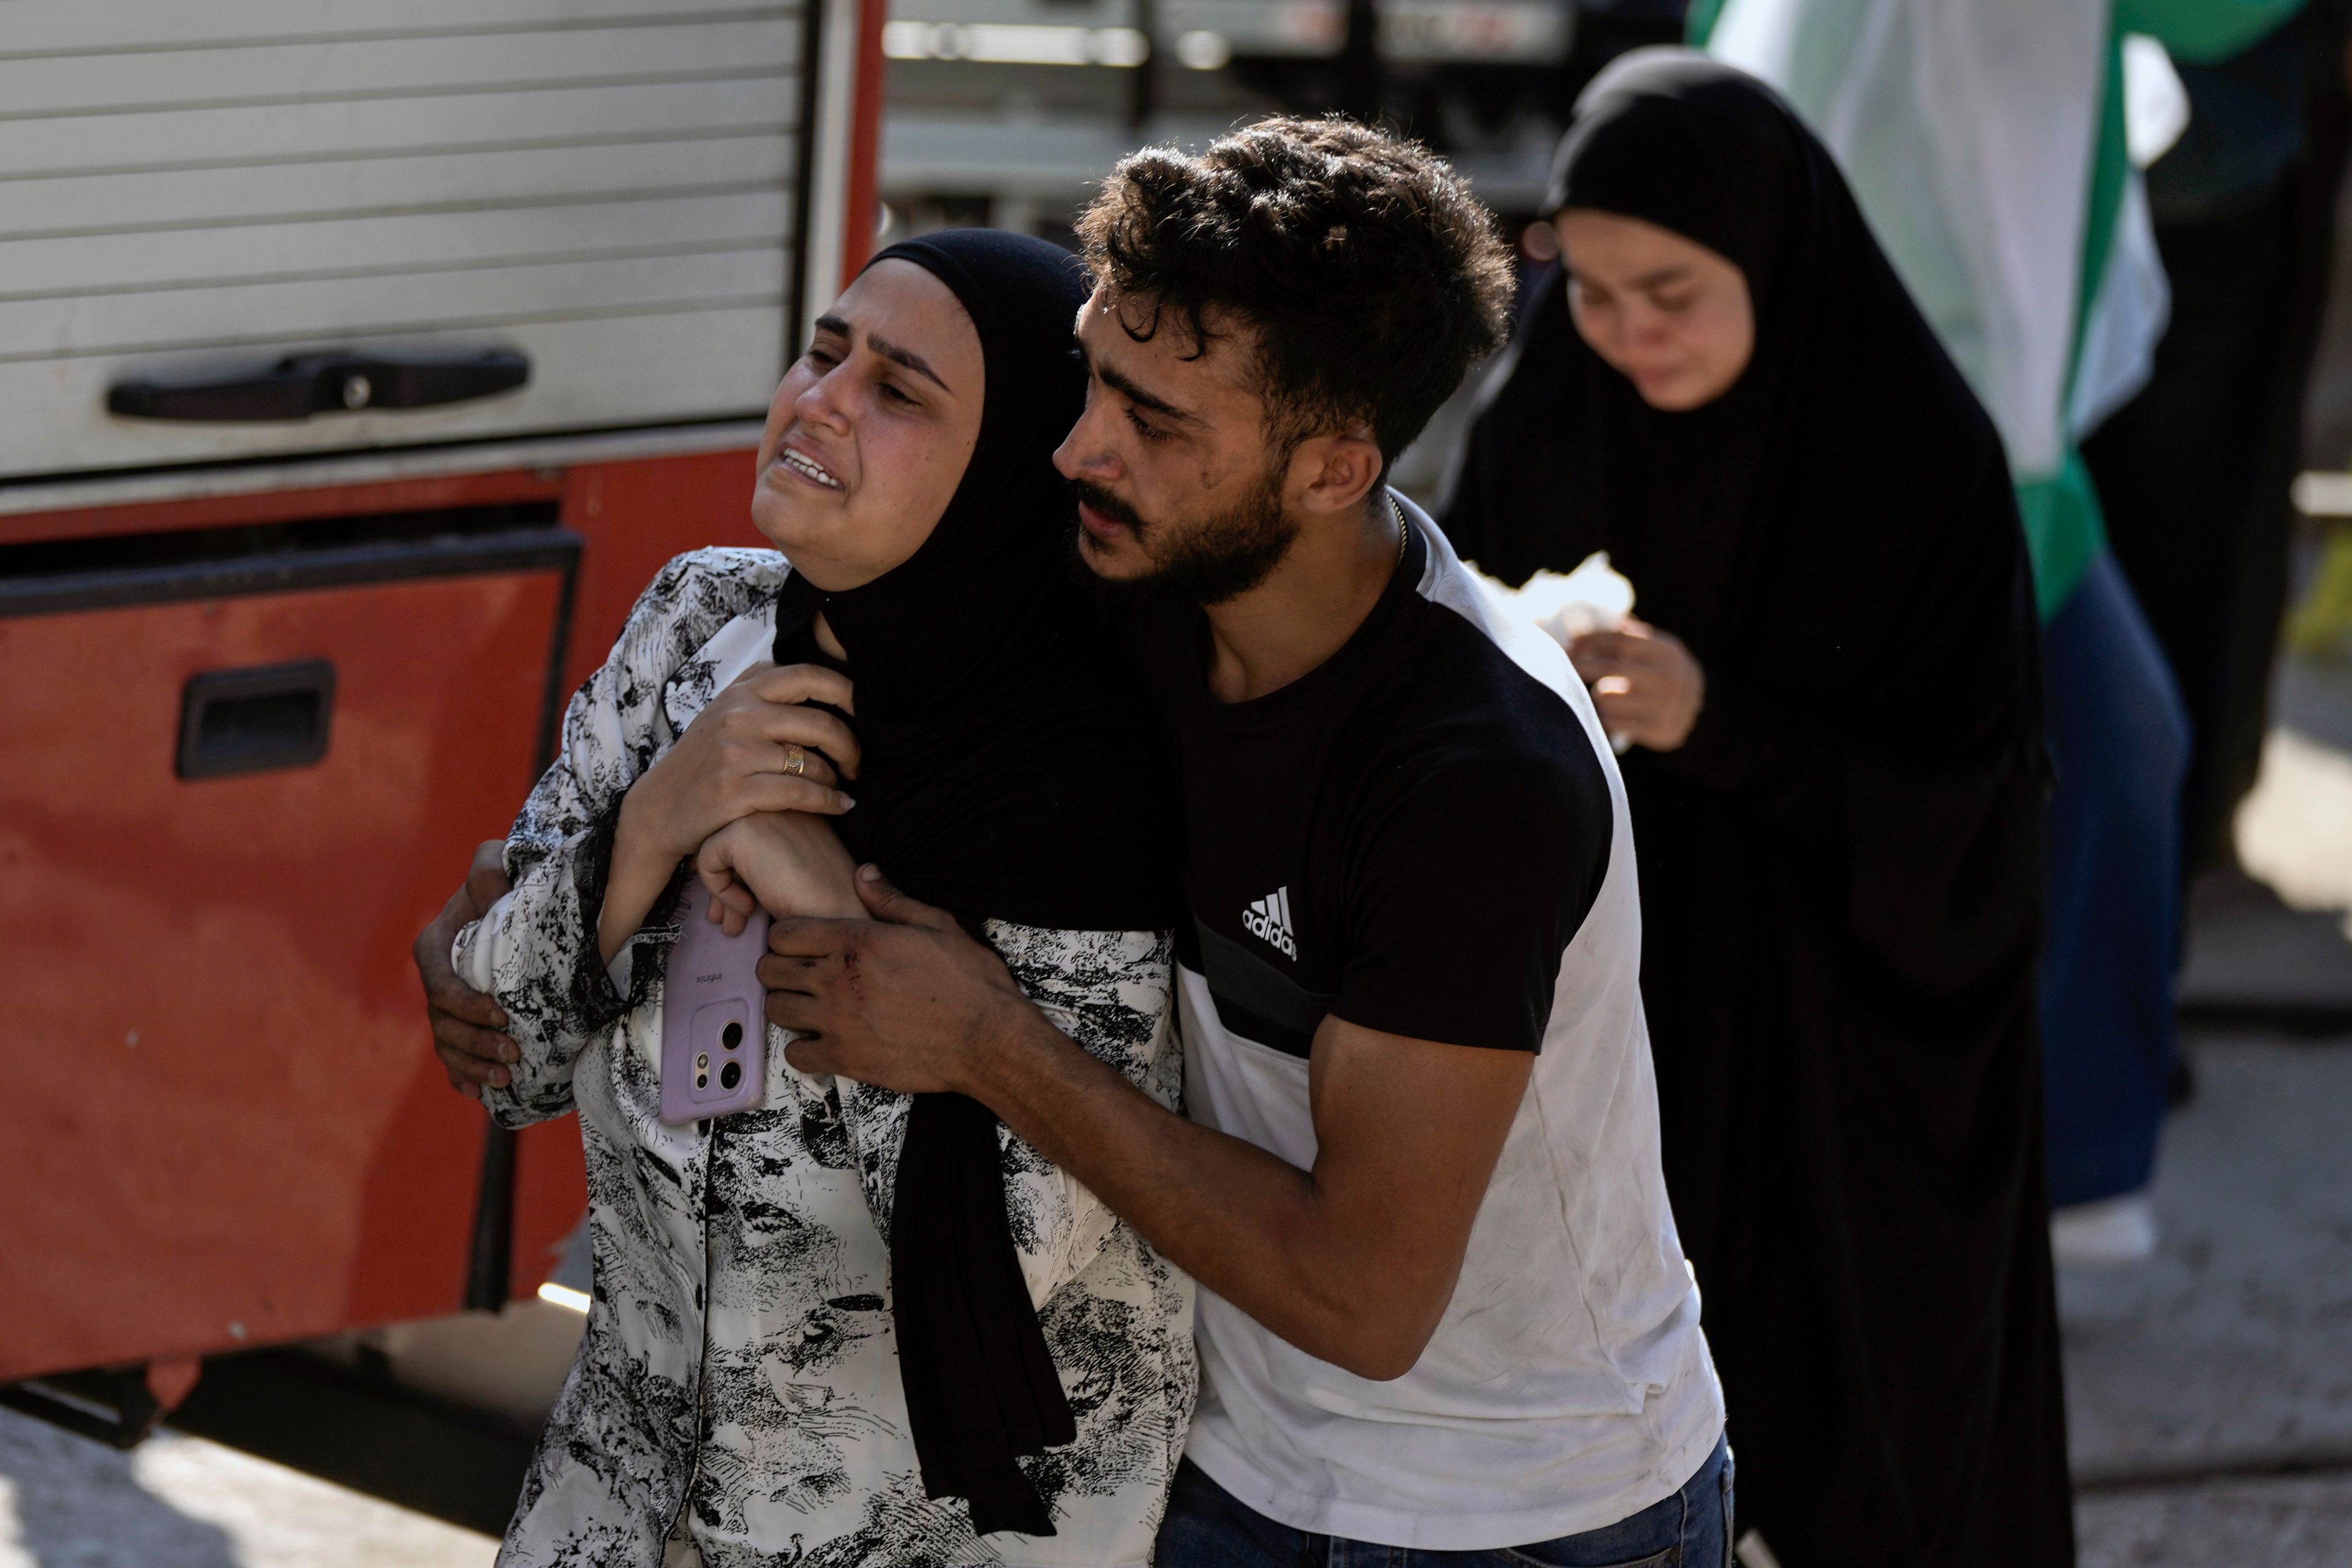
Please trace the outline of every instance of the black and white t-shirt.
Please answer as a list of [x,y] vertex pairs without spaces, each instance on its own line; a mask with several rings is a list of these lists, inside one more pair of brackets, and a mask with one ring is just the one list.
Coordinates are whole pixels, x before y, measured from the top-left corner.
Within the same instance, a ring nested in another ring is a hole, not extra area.
[[[1609,862],[1612,815],[1607,775],[1561,700],[1517,667],[1469,621],[1431,605],[1413,590],[1428,552],[1416,542],[1389,589],[1351,640],[1322,666],[1271,694],[1236,704],[1214,700],[1202,681],[1204,620],[1143,629],[1160,645],[1144,650],[1183,773],[1190,929],[1179,931],[1179,952],[1189,968],[1206,975],[1224,1027],[1301,1058],[1326,1014],[1376,1030],[1443,1043],[1533,1051],[1543,1042],[1561,953],[1589,911]],[[1449,886],[1475,895],[1432,903],[1431,891]]]
[[1139,616],[1132,638],[1167,717],[1182,783],[1190,923],[1177,937],[1188,1114],[1307,1168],[1316,1157],[1307,1063],[1316,1029],[1329,1016],[1380,1032],[1465,1047],[1538,1052],[1533,1079],[1476,1219],[1454,1299],[1423,1358],[1402,1379],[1371,1383],[1300,1352],[1204,1289],[1197,1324],[1204,1387],[1186,1453],[1238,1499],[1296,1529],[1402,1546],[1475,1551],[1547,1540],[1613,1523],[1676,1490],[1706,1458],[1723,1429],[1723,1409],[1663,1184],[1654,1079],[1638,986],[1639,912],[1625,797],[1588,697],[1556,643],[1503,616],[1423,514],[1400,500],[1414,524],[1406,559],[1363,626],[1330,660],[1292,684],[1249,702],[1220,704],[1205,689],[1206,622],[1196,611]]

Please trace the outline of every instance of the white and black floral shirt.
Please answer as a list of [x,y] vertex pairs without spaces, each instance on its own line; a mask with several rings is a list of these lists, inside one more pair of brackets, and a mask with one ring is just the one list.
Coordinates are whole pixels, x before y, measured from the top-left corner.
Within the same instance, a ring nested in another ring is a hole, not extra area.
[[[561,755],[533,790],[508,843],[512,894],[457,942],[458,969],[500,1000],[521,1054],[509,1087],[485,1095],[499,1122],[513,1127],[579,1110],[587,1163],[595,1279],[585,1336],[530,1472],[499,1561],[515,1568],[694,1563],[838,1568],[1013,1563],[1100,1568],[1146,1563],[1195,1398],[1191,1283],[1076,1182],[1003,1133],[1006,1203],[1024,1272],[1078,1424],[1077,1442],[1022,1463],[1053,1511],[1056,1536],[974,1535],[964,1501],[927,1500],[907,1426],[889,1308],[887,1226],[908,1100],[896,1093],[793,1070],[772,1027],[762,1108],[683,1127],[658,1119],[660,977],[669,935],[652,921],[610,971],[598,961],[596,927],[621,797],[724,685],[772,647],[775,595],[789,569],[774,552],[709,549],[671,561],[638,602],[608,659],[569,705]],[[1181,1077],[1171,1009],[1171,946],[1167,933],[1055,931],[990,921],[985,931],[1026,994],[1081,1046],[1172,1107]]]

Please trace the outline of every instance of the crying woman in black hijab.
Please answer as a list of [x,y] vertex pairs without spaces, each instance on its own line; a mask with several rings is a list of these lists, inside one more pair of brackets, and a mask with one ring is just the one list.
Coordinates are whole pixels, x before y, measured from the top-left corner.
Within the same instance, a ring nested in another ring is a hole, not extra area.
[[510,1124],[578,1110],[587,1155],[596,1287],[583,1348],[508,1537],[516,1562],[663,1560],[665,1529],[708,1562],[1146,1562],[1192,1402],[1190,1285],[1095,1199],[961,1096],[907,1096],[795,1071],[775,1030],[754,1108],[676,1123],[660,1114],[661,977],[686,861],[726,910],[860,916],[853,867],[868,860],[996,948],[1014,981],[1083,1046],[1167,1104],[1181,1077],[1171,1021],[1171,927],[1179,902],[1156,721],[1071,569],[1076,507],[1050,458],[1082,408],[1085,383],[1071,335],[1087,288],[1075,259],[1037,240],[981,231],[940,234],[887,248],[831,306],[775,395],[756,466],[751,518],[774,550],[698,550],[665,567],[566,717],[563,754],[534,792],[507,850],[521,918],[499,918],[493,980],[520,1049],[512,1081],[485,1095]]
[[2021,538],[1999,437],[1876,246],[1829,153],[1768,88],[1683,50],[1645,50],[1619,61],[1586,90],[1559,152],[1549,203],[1565,265],[1534,281],[1511,356],[1492,376],[1443,512],[1458,550],[1510,584],[1604,550],[1633,585],[1638,620],[1570,643],[1605,724],[1623,739],[1643,903],[1643,992],[1658,1075],[1669,1195],[1696,1272],[1739,1458],[1740,1517],[1785,1563],[2070,1564],[2072,1534],[2042,1171],[2039,1047],[2032,1000],[2043,783],[2037,645]]

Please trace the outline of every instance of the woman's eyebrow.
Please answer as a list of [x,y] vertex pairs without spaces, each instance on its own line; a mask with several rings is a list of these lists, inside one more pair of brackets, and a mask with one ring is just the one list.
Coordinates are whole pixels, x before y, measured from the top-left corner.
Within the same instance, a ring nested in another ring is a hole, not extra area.
[[[925,377],[952,395],[952,390],[922,356],[869,333],[866,340],[867,346],[877,354]],[[814,324],[817,331],[835,334],[855,344],[857,336],[851,322],[841,316],[829,313],[816,319]]]
[[929,380],[942,390],[952,394],[952,390],[924,359],[911,351],[894,344],[886,340],[869,333],[866,338],[866,344],[874,353]]
[[1633,279],[1632,286],[1640,289],[1650,289],[1681,280],[1688,276],[1688,265],[1682,263],[1671,263]]

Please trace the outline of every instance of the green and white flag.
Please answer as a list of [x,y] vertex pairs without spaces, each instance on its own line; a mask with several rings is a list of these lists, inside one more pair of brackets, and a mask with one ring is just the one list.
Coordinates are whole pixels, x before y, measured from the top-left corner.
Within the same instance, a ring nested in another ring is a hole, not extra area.
[[2200,59],[2226,57],[2291,16],[2302,0],[1696,0],[1690,23],[1694,43],[1778,87],[1836,156],[1882,246],[2000,430],[2017,480],[2043,616],[2055,613],[2104,542],[2095,501],[2075,445],[2147,382],[2169,304],[2139,173],[2186,125],[2186,102],[2165,50]]

